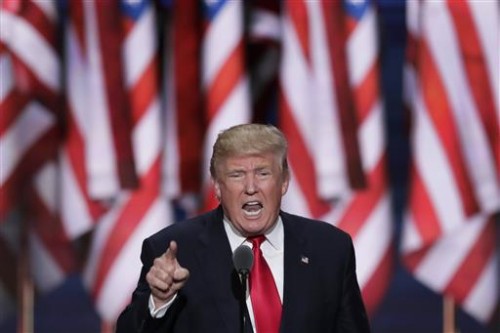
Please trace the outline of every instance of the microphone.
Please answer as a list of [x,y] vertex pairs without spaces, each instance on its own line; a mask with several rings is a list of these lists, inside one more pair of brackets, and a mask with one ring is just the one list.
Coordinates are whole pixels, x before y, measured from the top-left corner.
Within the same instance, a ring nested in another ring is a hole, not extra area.
[[240,277],[241,287],[241,292],[239,296],[240,306],[240,332],[245,332],[246,320],[246,314],[248,311],[246,303],[247,287],[247,282],[248,276],[253,264],[254,258],[252,249],[248,246],[244,245],[240,245],[233,253],[233,264],[235,269],[238,273]]
[[240,275],[244,276],[248,275],[252,267],[254,258],[252,250],[249,246],[244,245],[240,245],[233,253],[233,264],[236,270]]

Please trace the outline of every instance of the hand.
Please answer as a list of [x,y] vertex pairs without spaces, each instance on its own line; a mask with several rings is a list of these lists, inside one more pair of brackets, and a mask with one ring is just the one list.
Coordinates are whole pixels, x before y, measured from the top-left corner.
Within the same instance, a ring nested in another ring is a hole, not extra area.
[[176,257],[177,253],[177,244],[175,241],[171,241],[167,250],[164,254],[154,260],[153,266],[150,269],[146,276],[146,281],[148,282],[155,305],[156,309],[171,300],[174,295],[182,288],[189,277],[189,271],[181,266],[179,264]]

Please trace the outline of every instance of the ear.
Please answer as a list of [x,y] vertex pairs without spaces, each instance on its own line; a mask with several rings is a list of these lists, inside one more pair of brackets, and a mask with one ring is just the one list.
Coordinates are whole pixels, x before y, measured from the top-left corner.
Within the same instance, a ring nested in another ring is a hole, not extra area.
[[214,180],[213,181],[215,192],[216,197],[220,202],[221,194],[220,185],[218,181]]
[[284,177],[283,182],[281,188],[281,192],[283,197],[285,195],[288,189],[290,178],[290,176],[288,172],[286,172],[286,174],[282,177]]

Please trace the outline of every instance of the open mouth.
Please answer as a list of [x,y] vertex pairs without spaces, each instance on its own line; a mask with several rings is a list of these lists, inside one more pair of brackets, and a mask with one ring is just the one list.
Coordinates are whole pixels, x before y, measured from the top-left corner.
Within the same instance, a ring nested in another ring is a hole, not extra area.
[[252,202],[248,202],[243,205],[242,208],[246,216],[254,216],[258,215],[261,211],[263,207],[263,206],[260,202],[256,201],[250,201]]

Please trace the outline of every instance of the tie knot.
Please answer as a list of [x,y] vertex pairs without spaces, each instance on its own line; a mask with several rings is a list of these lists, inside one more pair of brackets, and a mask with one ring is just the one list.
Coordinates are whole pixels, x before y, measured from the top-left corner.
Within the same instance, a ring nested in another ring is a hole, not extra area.
[[258,236],[249,237],[248,239],[252,244],[254,249],[256,248],[260,248],[260,246],[265,240],[266,239],[264,235],[256,235]]

